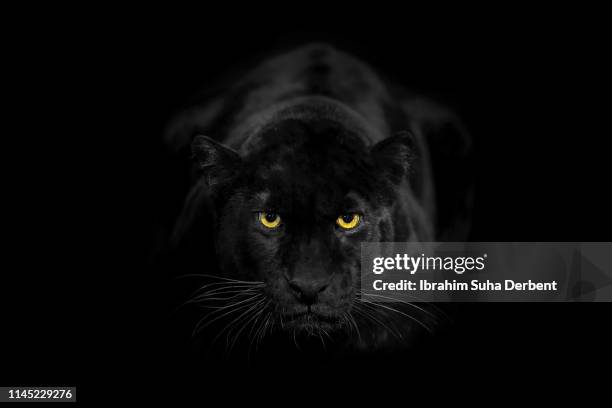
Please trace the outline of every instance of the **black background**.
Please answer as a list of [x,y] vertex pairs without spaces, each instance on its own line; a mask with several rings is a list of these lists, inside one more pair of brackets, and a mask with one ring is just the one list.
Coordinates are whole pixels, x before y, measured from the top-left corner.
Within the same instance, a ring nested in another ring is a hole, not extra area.
[[603,27],[597,18],[576,13],[491,11],[486,19],[472,15],[473,21],[454,14],[391,12],[363,13],[358,19],[341,10],[336,14],[296,7],[280,17],[258,18],[259,14],[211,10],[188,18],[140,13],[128,16],[89,13],[77,22],[33,24],[38,30],[13,31],[13,37],[28,38],[24,45],[12,41],[22,66],[9,78],[17,90],[13,105],[20,109],[11,137],[7,137],[4,166],[8,203],[1,334],[3,343],[2,385],[78,385],[80,400],[114,399],[108,388],[129,399],[204,398],[218,391],[228,398],[289,390],[299,400],[318,388],[346,391],[375,372],[388,381],[442,383],[450,378],[508,384],[502,377],[518,370],[522,382],[539,384],[542,378],[582,377],[609,362],[609,304],[461,304],[451,329],[407,356],[362,362],[312,364],[272,361],[265,367],[214,369],[191,359],[190,349],[167,325],[170,280],[151,263],[151,252],[168,217],[180,204],[181,179],[161,143],[161,133],[168,118],[201,88],[216,83],[214,79],[262,54],[310,41],[328,41],[365,59],[384,73],[411,88],[435,96],[455,108],[475,138],[478,176],[473,241],[609,241],[609,181],[606,113],[609,106]]

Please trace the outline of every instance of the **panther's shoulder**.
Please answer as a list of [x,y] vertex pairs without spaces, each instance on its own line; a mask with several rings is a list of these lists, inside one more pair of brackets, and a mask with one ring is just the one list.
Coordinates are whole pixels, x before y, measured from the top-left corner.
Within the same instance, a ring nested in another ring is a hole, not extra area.
[[356,121],[375,139],[384,138],[390,131],[384,107],[393,104],[391,95],[384,82],[368,64],[330,45],[317,43],[308,44],[288,52],[266,59],[254,68],[247,71],[234,82],[229,84],[217,95],[205,98],[198,103],[180,112],[170,123],[165,134],[166,142],[177,151],[189,146],[193,134],[201,132],[236,147],[245,140],[245,128],[261,126],[264,121],[268,122],[290,115],[310,113],[331,116],[343,122]]

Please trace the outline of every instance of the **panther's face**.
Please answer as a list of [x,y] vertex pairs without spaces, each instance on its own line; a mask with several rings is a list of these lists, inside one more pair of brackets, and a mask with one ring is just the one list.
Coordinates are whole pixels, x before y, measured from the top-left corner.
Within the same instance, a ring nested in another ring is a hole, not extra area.
[[346,324],[344,317],[352,309],[360,284],[360,243],[371,241],[392,241],[394,237],[394,204],[396,200],[396,189],[408,167],[411,150],[410,138],[406,136],[393,137],[369,148],[361,140],[332,123],[307,124],[293,120],[287,120],[262,135],[257,149],[244,156],[203,136],[195,138],[193,147],[215,201],[217,223],[216,244],[222,270],[229,277],[240,280],[262,282],[261,289],[266,300],[265,304],[274,314],[274,318],[286,328],[311,330],[315,328],[334,330]]

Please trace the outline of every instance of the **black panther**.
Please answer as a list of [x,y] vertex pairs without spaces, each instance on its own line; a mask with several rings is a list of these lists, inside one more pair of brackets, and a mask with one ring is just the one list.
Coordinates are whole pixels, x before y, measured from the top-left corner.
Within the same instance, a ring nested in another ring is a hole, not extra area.
[[210,308],[195,331],[224,320],[217,332],[232,344],[243,339],[258,343],[273,335],[289,334],[295,338],[314,336],[342,338],[347,347],[369,350],[408,344],[414,333],[433,324],[432,314],[424,307],[405,304],[366,302],[360,296],[360,246],[361,242],[463,240],[469,226],[470,193],[469,162],[469,138],[455,114],[435,102],[407,91],[379,76],[365,63],[326,44],[312,44],[264,61],[220,91],[178,114],[168,127],[165,140],[179,153],[190,150],[193,160],[193,182],[174,230],[174,243],[183,242],[193,229],[204,228],[213,238],[218,271],[199,275],[209,279],[191,299]]

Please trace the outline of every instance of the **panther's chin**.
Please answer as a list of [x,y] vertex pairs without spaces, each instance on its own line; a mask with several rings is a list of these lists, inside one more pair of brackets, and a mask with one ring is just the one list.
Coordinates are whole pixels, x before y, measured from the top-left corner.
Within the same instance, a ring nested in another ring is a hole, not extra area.
[[310,332],[321,330],[332,331],[339,329],[341,326],[341,320],[339,316],[333,315],[326,315],[310,311],[306,311],[308,312],[296,313],[283,316],[284,326],[288,329]]

